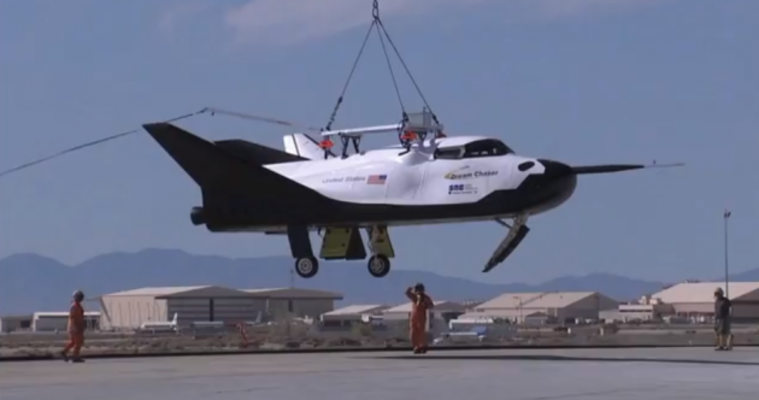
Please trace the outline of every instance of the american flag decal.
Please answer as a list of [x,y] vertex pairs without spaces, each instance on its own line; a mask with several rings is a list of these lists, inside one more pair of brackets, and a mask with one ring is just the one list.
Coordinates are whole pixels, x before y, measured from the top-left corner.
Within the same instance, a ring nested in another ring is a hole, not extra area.
[[369,184],[384,185],[386,181],[387,177],[387,175],[370,175],[367,180],[367,184]]

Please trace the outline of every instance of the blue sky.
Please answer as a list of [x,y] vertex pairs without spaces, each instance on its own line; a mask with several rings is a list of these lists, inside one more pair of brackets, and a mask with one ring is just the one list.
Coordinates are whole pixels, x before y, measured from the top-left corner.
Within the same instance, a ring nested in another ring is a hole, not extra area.
[[[652,279],[708,278],[722,274],[722,211],[731,207],[731,267],[735,272],[759,267],[759,235],[754,224],[759,220],[759,50],[759,2],[750,0],[387,0],[380,2],[385,23],[432,106],[451,134],[485,134],[500,137],[519,153],[562,160],[573,164],[686,161],[686,168],[583,177],[574,196],[565,206],[531,220],[532,232],[510,259],[486,276],[479,272],[505,232],[494,222],[394,229],[397,268],[430,270],[479,280],[536,282],[560,275],[607,272]],[[0,169],[4,170],[73,145],[210,106],[325,125],[370,20],[370,0],[157,1],[37,0],[0,1]],[[242,256],[289,254],[285,239],[246,234],[212,234],[190,224],[188,210],[201,201],[198,189],[144,132],[4,177],[0,183],[0,257],[19,252],[38,252],[71,264],[113,250],[133,251],[148,247],[180,248],[194,253]],[[344,126],[394,122],[400,113],[377,39],[372,39],[334,126]],[[223,117],[202,116],[180,124],[209,139],[238,137],[281,148],[282,128]],[[408,109],[422,106],[408,80],[401,80]]]

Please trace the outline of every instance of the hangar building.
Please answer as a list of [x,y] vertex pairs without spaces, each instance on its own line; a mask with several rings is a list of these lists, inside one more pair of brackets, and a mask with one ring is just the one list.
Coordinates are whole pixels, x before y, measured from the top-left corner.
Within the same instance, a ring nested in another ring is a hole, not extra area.
[[[652,298],[672,306],[676,315],[686,317],[704,317],[713,318],[714,312],[714,292],[717,287],[724,288],[724,282],[686,282],[677,284],[651,296]],[[729,282],[728,289],[728,295],[733,304],[733,321],[759,321],[759,282]]]
[[289,316],[302,317],[310,317],[316,320],[323,314],[335,309],[334,302],[343,299],[342,294],[327,291],[298,288],[271,288],[267,289],[248,289],[242,290],[250,296],[259,301],[263,301],[265,308],[265,314],[275,319]]
[[6,333],[24,330],[31,330],[33,317],[32,315],[10,315],[6,316],[0,317],[0,333]]
[[258,289],[241,290],[217,286],[191,286],[189,287],[162,287],[144,288],[113,293],[101,297],[101,328],[106,329],[137,329],[143,322],[168,321],[176,314],[178,326],[186,326],[198,321],[219,321],[230,323],[256,320],[260,316],[267,319],[278,319],[290,316],[297,317],[309,316],[316,318],[323,313],[334,309],[334,301],[343,299],[341,294],[310,289],[290,288]]
[[601,310],[613,309],[617,308],[617,301],[598,292],[538,292],[534,293],[506,293],[479,305],[471,312],[459,317],[464,319],[489,318],[504,318],[515,322],[522,323],[534,318],[550,323],[554,322],[561,323],[570,322],[576,319],[598,319]]

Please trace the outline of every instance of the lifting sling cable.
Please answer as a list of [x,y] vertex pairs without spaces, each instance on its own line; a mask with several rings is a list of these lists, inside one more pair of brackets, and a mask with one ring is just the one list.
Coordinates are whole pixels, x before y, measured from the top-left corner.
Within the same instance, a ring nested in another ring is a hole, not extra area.
[[[414,78],[412,73],[403,59],[400,53],[383,24],[381,20],[377,17],[378,28],[382,29],[382,31],[393,49],[401,64],[404,68],[411,81],[420,97],[427,108],[430,112],[433,119],[436,124],[440,123],[439,122],[435,113],[433,112],[431,107],[422,92],[419,86]],[[384,41],[383,46],[384,48]]]
[[404,120],[405,122],[406,116],[406,112],[402,98],[395,75],[390,58],[387,51],[386,45],[379,27],[381,23],[378,12],[377,11],[375,22],[372,23],[377,25],[377,34],[379,38],[383,51],[390,75],[393,83],[397,98],[399,102]]
[[385,43],[385,38],[393,49],[400,62],[426,107],[430,112],[435,123],[439,124],[438,118],[433,111],[407,65],[403,59],[397,47],[392,40],[383,23],[380,17],[378,0],[373,0],[372,13],[372,20],[363,42],[341,94],[338,99],[328,123],[323,130],[330,131],[333,124],[337,113],[344,99],[345,93],[365,48],[368,39],[371,33],[372,29],[377,28],[379,38],[394,86],[403,114],[405,122],[406,116],[405,107],[402,100],[393,68],[391,64]]
[[368,29],[365,36],[361,47],[354,61],[353,65],[346,81],[344,85],[341,93],[336,103],[328,122],[323,131],[330,131],[333,123],[334,123],[337,113],[343,101],[346,92],[354,74],[373,29],[375,29],[376,21],[372,21],[372,23]]

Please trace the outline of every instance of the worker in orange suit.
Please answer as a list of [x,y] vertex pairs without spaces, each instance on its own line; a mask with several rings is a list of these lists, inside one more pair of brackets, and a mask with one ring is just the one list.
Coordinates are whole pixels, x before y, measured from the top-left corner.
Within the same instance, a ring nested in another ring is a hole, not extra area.
[[433,301],[425,292],[425,288],[423,284],[419,283],[413,287],[409,287],[406,291],[406,295],[412,303],[410,322],[410,335],[414,354],[423,354],[427,352],[428,345],[426,328],[428,311],[434,307]]
[[[73,293],[73,301],[69,313],[68,324],[69,344],[63,349],[62,354],[64,360],[74,362],[83,362],[83,360],[79,354],[84,343],[85,320],[83,307],[81,303],[84,299],[84,295],[82,291],[78,290]],[[72,350],[73,350],[71,359],[69,359],[68,354]]]

